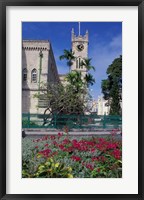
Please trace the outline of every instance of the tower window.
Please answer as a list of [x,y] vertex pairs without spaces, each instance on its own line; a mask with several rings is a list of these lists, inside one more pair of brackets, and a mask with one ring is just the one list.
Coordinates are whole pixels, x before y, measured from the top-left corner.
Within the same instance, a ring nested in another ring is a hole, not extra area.
[[79,59],[78,57],[79,63],[79,68],[81,68],[80,64],[82,63],[80,63],[81,61],[80,57]]
[[31,82],[36,83],[37,81],[37,70],[35,69],[33,69],[31,75]]
[[76,68],[79,68],[79,63],[77,58],[76,63]]
[[23,71],[23,81],[27,81],[27,70],[26,67]]
[[82,66],[81,65],[81,60],[82,60],[79,56],[76,61],[76,68],[79,69],[77,68],[82,69],[84,67]]

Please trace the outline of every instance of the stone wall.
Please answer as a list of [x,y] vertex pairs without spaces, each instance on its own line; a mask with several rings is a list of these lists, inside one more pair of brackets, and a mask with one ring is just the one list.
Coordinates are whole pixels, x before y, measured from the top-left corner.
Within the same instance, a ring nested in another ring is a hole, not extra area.
[[[39,89],[40,86],[39,81],[44,83],[51,82],[55,82],[59,81],[59,78],[57,69],[51,46],[49,41],[41,40],[34,40],[36,41],[30,40],[24,40],[22,44],[22,112],[25,113],[29,112],[32,113],[43,113],[45,109],[46,108],[38,108],[38,99],[34,98],[34,94],[38,93]],[[37,76],[37,80],[36,82],[32,82],[32,70],[36,68]],[[27,79],[25,82],[23,79],[23,70],[27,68]],[[39,74],[40,72],[40,52],[42,53],[41,64],[41,75]]]

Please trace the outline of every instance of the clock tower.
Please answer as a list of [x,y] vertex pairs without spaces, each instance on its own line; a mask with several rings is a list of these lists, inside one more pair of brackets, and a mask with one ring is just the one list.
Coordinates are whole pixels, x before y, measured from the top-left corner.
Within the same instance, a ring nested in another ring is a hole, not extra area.
[[71,67],[71,71],[75,70],[80,71],[81,71],[82,76],[84,77],[84,76],[87,72],[86,68],[85,67],[80,65],[81,61],[85,58],[88,58],[88,31],[86,31],[86,34],[84,36],[80,35],[80,32],[78,36],[77,37],[74,33],[74,29],[72,29],[72,34],[71,32],[72,36],[71,40],[72,42],[72,52],[74,52],[74,56],[77,58],[73,61],[73,63]]

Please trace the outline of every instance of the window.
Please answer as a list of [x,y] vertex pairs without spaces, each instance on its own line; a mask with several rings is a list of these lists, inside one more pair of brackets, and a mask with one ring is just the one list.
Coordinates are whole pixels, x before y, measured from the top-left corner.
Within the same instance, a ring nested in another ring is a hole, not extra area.
[[79,68],[80,69],[81,68],[82,70],[83,66],[81,66],[81,60],[82,60],[79,56],[76,61],[76,68],[78,69]]
[[26,67],[23,71],[23,81],[27,81],[27,70]]
[[36,83],[37,81],[37,70],[35,69],[33,69],[31,75],[31,82]]
[[81,68],[80,64],[81,64],[80,61],[81,63],[81,59],[79,58],[78,57],[79,68]]
[[78,58],[76,61],[76,67],[77,69],[79,65],[78,62]]

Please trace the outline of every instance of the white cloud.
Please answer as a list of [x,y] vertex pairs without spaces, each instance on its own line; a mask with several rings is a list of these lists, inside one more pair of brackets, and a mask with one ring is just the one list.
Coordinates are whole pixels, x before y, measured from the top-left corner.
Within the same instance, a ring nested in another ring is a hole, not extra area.
[[122,37],[123,36],[119,35],[115,37],[114,37],[110,43],[109,46],[115,48],[120,48],[122,44]]

